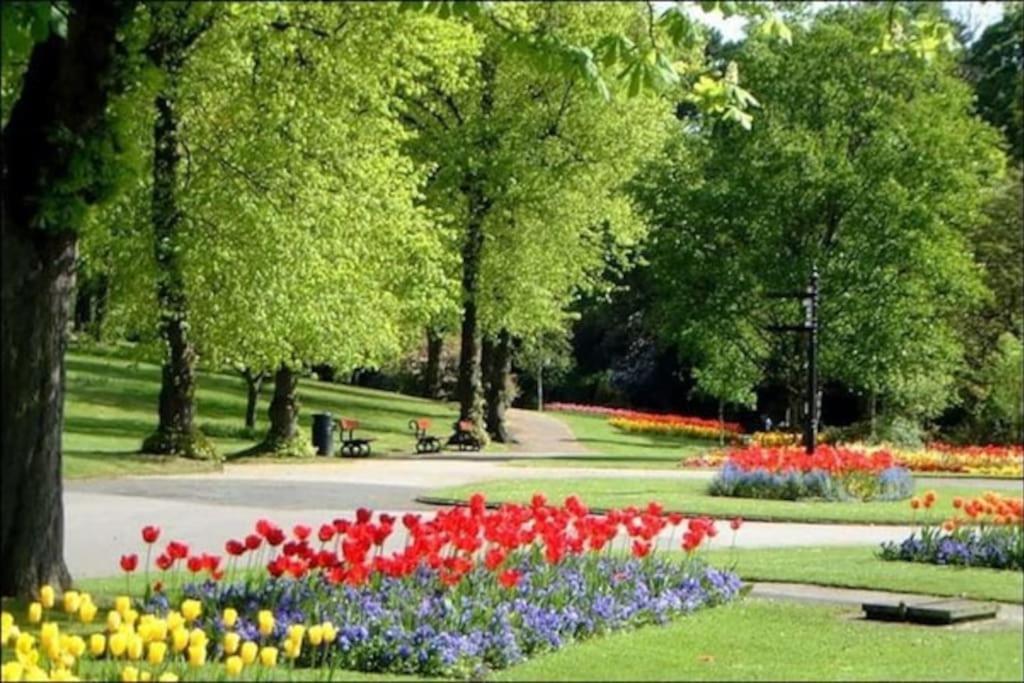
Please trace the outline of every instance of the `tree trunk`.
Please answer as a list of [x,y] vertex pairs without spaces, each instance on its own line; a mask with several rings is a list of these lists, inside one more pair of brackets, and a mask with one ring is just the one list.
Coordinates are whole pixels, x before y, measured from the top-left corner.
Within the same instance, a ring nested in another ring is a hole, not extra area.
[[877,434],[877,393],[872,390],[869,396],[869,410],[870,432],[870,436],[872,440],[876,438]]
[[266,373],[262,371],[254,373],[251,368],[245,368],[242,374],[247,384],[247,403],[245,415],[245,428],[251,430],[255,429],[255,418],[258,401],[262,386]]
[[[462,273],[461,288],[463,310],[457,394],[460,405],[460,420],[470,420],[479,427],[482,421],[482,405],[477,298],[484,241],[484,223],[492,203],[486,192],[485,175],[481,168],[469,168],[464,175],[461,189],[468,202],[468,214],[467,229],[462,249]],[[493,109],[493,88],[495,76],[495,65],[486,59],[480,64],[483,83],[480,106],[481,117],[486,122]],[[481,153],[480,157],[486,162],[488,153],[496,141],[493,134],[485,130],[479,142]]]
[[441,396],[441,355],[443,348],[443,336],[434,328],[427,328],[427,361],[425,366],[423,379],[424,387],[424,397],[438,400]]
[[508,443],[511,439],[507,429],[506,412],[512,398],[511,373],[512,346],[511,337],[507,330],[503,329],[499,334],[498,339],[493,345],[493,349],[488,370],[488,377],[486,403],[486,424],[488,432],[497,442]]
[[274,393],[268,411],[268,416],[270,424],[265,443],[267,450],[278,451],[295,440],[298,434],[298,420],[299,404],[297,396],[298,375],[290,368],[282,363],[274,376]]
[[720,445],[724,446],[725,440],[725,430],[724,407],[725,405],[723,400],[719,398],[718,403],[719,436]]
[[0,460],[2,467],[0,506],[0,594],[29,596],[45,583],[67,588],[71,580],[63,558],[64,541],[61,466],[61,442],[65,375],[64,355],[74,276],[80,208],[95,201],[105,190],[92,173],[83,184],[82,169],[102,169],[108,163],[91,143],[106,136],[105,114],[113,83],[115,35],[130,13],[131,3],[72,3],[66,39],[55,33],[33,47],[18,96],[3,132],[2,224],[0,231],[3,276],[0,280],[0,365],[4,386],[0,412]]
[[[195,427],[196,353],[188,333],[188,310],[181,263],[177,249],[182,215],[177,203],[177,190],[180,155],[178,148],[178,116],[175,109],[176,85],[175,71],[167,74],[167,86],[155,98],[153,181],[151,222],[153,230],[155,259],[157,268],[157,301],[160,318],[159,330],[166,346],[158,408],[159,420],[157,431],[143,442],[142,452],[198,458],[216,457],[214,451]],[[180,58],[164,54],[157,61],[158,65],[180,62]]]

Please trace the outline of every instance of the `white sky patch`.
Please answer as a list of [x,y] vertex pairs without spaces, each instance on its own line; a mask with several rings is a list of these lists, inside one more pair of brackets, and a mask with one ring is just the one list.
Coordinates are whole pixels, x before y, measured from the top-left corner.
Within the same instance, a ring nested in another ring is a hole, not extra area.
[[[982,1],[978,0],[945,0],[943,3],[953,17],[965,24],[973,37],[978,37],[986,27],[1000,20],[1004,13],[1004,3],[993,0]],[[687,12],[698,21],[719,31],[726,42],[734,42],[742,39],[745,34],[747,19],[737,16],[726,18],[719,12],[708,13],[703,11],[697,2],[685,2],[684,5]],[[810,3],[813,12],[836,2],[817,0]],[[662,11],[677,3],[664,1],[653,3]]]

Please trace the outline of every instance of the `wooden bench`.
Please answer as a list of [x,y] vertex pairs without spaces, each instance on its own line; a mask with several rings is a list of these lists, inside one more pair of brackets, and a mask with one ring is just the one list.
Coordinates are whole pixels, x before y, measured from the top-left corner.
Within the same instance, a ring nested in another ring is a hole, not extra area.
[[338,420],[338,425],[341,432],[342,438],[339,455],[346,457],[365,457],[371,455],[371,442],[375,440],[373,437],[363,438],[356,438],[354,435],[354,430],[359,428],[359,421],[352,419],[342,418]]
[[430,426],[430,421],[424,418],[410,420],[409,426],[414,432],[417,440],[415,448],[418,454],[427,453],[435,453],[440,452],[442,445],[440,441],[437,437],[428,434],[428,430]]
[[466,450],[478,451],[482,448],[482,444],[480,440],[476,435],[474,423],[470,420],[459,420],[454,425],[454,433],[448,440],[448,445],[455,446],[461,451],[468,451]]

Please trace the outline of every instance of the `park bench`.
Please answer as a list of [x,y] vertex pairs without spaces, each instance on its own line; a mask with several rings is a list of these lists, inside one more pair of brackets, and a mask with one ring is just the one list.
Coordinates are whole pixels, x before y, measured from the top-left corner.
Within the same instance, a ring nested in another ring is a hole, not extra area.
[[440,439],[427,433],[430,426],[430,421],[424,418],[410,420],[409,427],[414,431],[416,439],[416,451],[418,454],[427,453],[435,453],[440,452],[442,445]]
[[354,430],[359,428],[359,421],[353,419],[341,418],[338,422],[342,438],[340,450],[340,455],[350,457],[365,457],[371,455],[371,442],[375,440],[374,438],[356,438],[354,435]]
[[458,420],[454,425],[454,432],[448,441],[448,445],[455,446],[461,451],[471,450],[476,451],[480,450],[482,446],[480,439],[475,434],[474,423],[470,420]]

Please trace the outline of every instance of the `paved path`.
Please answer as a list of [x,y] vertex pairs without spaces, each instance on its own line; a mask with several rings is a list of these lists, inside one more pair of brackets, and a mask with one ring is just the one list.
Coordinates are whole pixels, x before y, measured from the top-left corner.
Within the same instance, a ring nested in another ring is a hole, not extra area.
[[590,452],[578,442],[570,428],[560,420],[541,412],[513,408],[508,410],[507,417],[509,431],[515,442],[514,450],[525,453],[564,454],[582,454]]
[[[884,603],[895,603],[904,602],[910,604],[950,599],[945,597],[916,594],[833,587],[794,583],[755,581],[750,595],[754,597],[792,601],[821,603],[859,607],[865,602]],[[1024,620],[1024,605],[1009,603],[996,603],[998,607],[996,620],[964,622],[943,628],[973,629],[1014,625],[1019,629]]]

